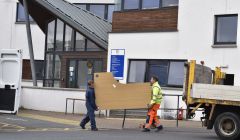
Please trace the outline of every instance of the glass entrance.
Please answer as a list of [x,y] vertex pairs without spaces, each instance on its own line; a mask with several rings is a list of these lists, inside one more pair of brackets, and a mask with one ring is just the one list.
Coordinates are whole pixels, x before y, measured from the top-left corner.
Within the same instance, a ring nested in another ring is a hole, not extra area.
[[93,74],[96,72],[102,72],[103,70],[103,64],[102,60],[94,59],[82,59],[78,60],[70,60],[68,64],[68,82],[67,87],[70,88],[75,88],[86,89],[87,87],[87,81],[93,79]]

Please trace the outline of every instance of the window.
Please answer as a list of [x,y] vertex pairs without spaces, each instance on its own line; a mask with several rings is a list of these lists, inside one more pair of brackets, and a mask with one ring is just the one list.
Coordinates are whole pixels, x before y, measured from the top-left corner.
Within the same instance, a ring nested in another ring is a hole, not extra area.
[[128,82],[149,82],[151,77],[153,76],[157,76],[159,79],[159,84],[162,86],[182,87],[183,86],[184,78],[184,62],[186,61],[181,61],[163,60],[130,60],[129,67]]
[[215,37],[214,44],[236,44],[237,36],[237,29],[238,19],[238,15],[218,15],[220,16],[215,16],[215,20],[216,24],[215,25]]
[[98,16],[102,18],[105,18],[105,5],[90,5],[90,11],[97,15]]
[[184,62],[172,61],[171,60],[169,70],[168,81],[168,85],[182,85],[184,81]]
[[47,51],[53,51],[54,47],[54,41],[55,27],[55,20],[51,22],[48,24],[47,42]]
[[112,22],[112,18],[114,10],[115,10],[115,6],[113,5],[108,5],[108,16],[107,20],[111,22]]
[[146,66],[147,62],[145,61],[131,61],[130,64],[129,77],[128,81],[131,82],[144,82],[145,80]]
[[35,60],[35,66],[36,76],[37,80],[42,80],[44,77],[44,61],[39,60]]
[[139,0],[124,0],[123,6],[124,4],[124,10],[138,9],[139,9]]
[[122,0],[122,10],[134,10],[149,9],[153,9],[165,7],[178,6],[179,0]]
[[160,4],[160,0],[143,0],[142,3],[142,9],[152,9],[159,8]]
[[47,54],[46,57],[46,73],[45,77],[46,79],[50,79],[53,78],[53,54]]
[[75,42],[76,46],[75,47],[76,51],[85,51],[85,44],[86,46],[85,42],[86,40],[84,36],[77,32],[76,33],[76,44]]
[[73,51],[74,47],[74,32],[72,28],[70,26],[66,25],[65,34],[65,41],[64,45],[65,51]]
[[[17,12],[16,21],[19,22],[25,22],[26,21],[24,7],[21,5],[23,4],[17,3]],[[32,23],[33,21],[33,20],[31,16],[29,16],[29,19]]]
[[59,55],[55,55],[55,61],[54,66],[55,64],[54,73],[54,78],[56,79],[60,79],[61,75],[61,56]]
[[178,6],[179,0],[162,0],[162,7],[169,7],[174,6]]
[[100,17],[104,19],[110,21],[108,22],[112,22],[112,16],[113,12],[115,9],[115,5],[111,4],[92,4],[94,3],[90,4],[76,3],[75,4],[76,6],[81,8],[85,10],[87,10]]
[[55,50],[58,51],[62,51],[63,49],[63,41],[64,27],[64,23],[60,20],[58,18],[57,22],[57,26],[56,37],[56,46]]
[[87,51],[102,51],[102,49],[93,42],[89,40],[87,40]]

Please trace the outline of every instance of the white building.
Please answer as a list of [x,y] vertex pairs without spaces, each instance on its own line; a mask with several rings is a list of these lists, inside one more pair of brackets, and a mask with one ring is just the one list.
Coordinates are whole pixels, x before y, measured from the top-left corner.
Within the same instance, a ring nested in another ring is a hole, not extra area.
[[[69,0],[70,2],[75,3],[80,7],[91,11],[99,16],[108,20],[113,18],[113,29],[108,38],[108,62],[107,71],[111,71],[111,57],[118,52],[120,55],[124,54],[124,64],[116,69],[120,69],[120,82],[124,83],[131,82],[144,82],[148,81],[151,75],[158,75],[165,94],[177,94],[181,95],[183,91],[182,87],[184,74],[184,62],[191,60],[205,61],[205,65],[209,66],[213,69],[217,66],[222,67],[222,70],[228,73],[225,84],[233,84],[240,87],[240,65],[237,61],[240,55],[239,44],[240,39],[238,25],[239,27],[239,19],[238,15],[240,11],[240,1],[236,0],[182,0],[178,2],[178,0],[100,0]],[[26,28],[22,21],[24,15],[23,11],[19,13],[17,6],[17,0],[0,0],[0,9],[2,20],[0,24],[0,41],[2,42],[0,48],[12,48],[23,49],[23,57],[26,63],[25,67],[28,74],[26,79],[29,79],[30,72]],[[44,34],[34,22],[32,25],[32,31],[35,59],[39,61],[39,75],[43,77],[43,71],[46,41]],[[169,108],[176,108],[177,101],[176,97],[166,97],[163,106]],[[109,14],[114,10],[114,4],[116,3],[119,11],[114,13],[113,17]],[[68,87],[66,83],[62,83],[63,87]],[[185,107],[182,101],[179,107]],[[123,68],[123,73],[121,73],[121,68]],[[79,86],[70,86],[74,88]]]
[[[197,60],[198,64],[201,61],[205,61],[205,65],[215,69],[216,65],[222,67],[222,70],[228,73],[225,84],[233,84],[236,86],[240,86],[240,64],[237,62],[240,57],[240,50],[238,45],[240,44],[240,32],[239,25],[240,1],[236,0],[183,0],[179,1],[178,7],[172,7],[166,8],[163,4],[161,9],[155,9],[158,4],[153,0],[148,1],[148,6],[145,0],[140,8],[138,3],[132,4],[130,8],[126,3],[130,3],[126,0],[125,1],[125,5],[122,6],[122,12],[115,12],[113,20],[113,31],[109,35],[108,66],[109,72],[111,68],[111,56],[115,54],[111,53],[116,50],[124,50],[125,52],[123,76],[123,80],[119,80],[124,83],[129,82],[145,82],[149,80],[150,76],[157,75],[160,79],[160,83],[162,86],[165,94],[182,94],[182,88],[184,76],[184,62],[191,60]],[[164,107],[171,108],[176,108],[176,98],[165,97]],[[184,102],[180,106],[184,107]],[[173,5],[175,1],[171,1]],[[153,12],[158,10],[158,13]],[[159,17],[163,20],[158,20]]]

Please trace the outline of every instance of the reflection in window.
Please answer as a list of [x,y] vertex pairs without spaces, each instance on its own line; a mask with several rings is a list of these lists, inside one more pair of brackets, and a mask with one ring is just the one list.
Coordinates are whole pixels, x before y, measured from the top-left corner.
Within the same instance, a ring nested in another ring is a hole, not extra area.
[[89,40],[87,40],[87,51],[102,51],[102,49],[96,45],[96,44]]
[[149,79],[153,76],[157,76],[159,79],[159,84],[163,86],[166,86],[167,85],[168,75],[168,65],[169,65],[167,61],[150,61],[149,68],[148,72],[149,70],[149,72],[147,76],[149,82],[151,80]]
[[142,3],[142,9],[150,9],[159,8],[160,2],[159,0],[143,0]]
[[236,44],[237,36],[237,32],[238,16],[236,15],[227,15],[225,16],[216,16],[215,39],[215,44]]
[[168,81],[168,85],[183,85],[184,79],[184,62],[177,62],[171,61],[173,62],[170,62],[169,74]]
[[179,0],[162,0],[162,7],[167,7],[174,6],[178,6]]
[[90,5],[90,11],[97,15],[98,16],[102,18],[106,17],[105,16],[105,5]]
[[60,79],[61,75],[61,56],[59,55],[55,55],[55,62],[54,75],[55,80],[56,79]]
[[37,80],[42,80],[44,77],[44,61],[40,60],[35,60],[35,68]]
[[128,82],[149,82],[151,77],[153,76],[157,76],[159,79],[159,84],[162,86],[168,86],[181,87],[183,86],[184,78],[184,62],[186,61],[180,61],[162,60],[134,60],[129,62],[129,69]]
[[[25,22],[26,21],[24,7],[21,5],[23,4],[17,3],[17,22]],[[33,20],[31,16],[29,16],[29,19],[32,23]]]
[[45,80],[44,82],[44,86],[47,87],[53,87],[53,80]]
[[58,18],[57,22],[57,26],[56,39],[56,51],[62,51],[63,49],[63,37],[64,23],[60,20]]
[[75,47],[76,51],[85,51],[85,37],[79,33],[77,31],[76,33],[76,46]]
[[94,61],[94,73],[101,72],[103,71],[103,62],[99,60],[95,60],[97,61]]
[[61,83],[60,80],[54,80],[54,87],[61,87]]
[[45,77],[46,79],[50,79],[53,78],[53,54],[46,54],[46,73]]
[[65,35],[65,44],[64,45],[65,51],[73,51],[74,45],[74,32],[72,28],[67,25],[66,24]]
[[146,61],[131,61],[130,64],[129,78],[128,81],[131,82],[144,82],[145,79],[146,65],[147,64]]
[[124,9],[126,10],[135,9],[139,9],[139,0],[124,0]]
[[82,60],[84,61],[79,61],[78,64],[78,87],[81,89],[86,89],[87,87],[87,81],[91,79],[88,79],[88,76],[92,76],[88,74],[89,68],[88,70],[87,63],[88,63],[87,60]]
[[112,18],[114,10],[115,10],[115,6],[113,5],[108,5],[108,19],[106,19],[110,22],[112,22]]
[[47,41],[47,51],[53,51],[54,47],[54,39],[55,25],[55,20],[53,21],[48,24],[48,28]]

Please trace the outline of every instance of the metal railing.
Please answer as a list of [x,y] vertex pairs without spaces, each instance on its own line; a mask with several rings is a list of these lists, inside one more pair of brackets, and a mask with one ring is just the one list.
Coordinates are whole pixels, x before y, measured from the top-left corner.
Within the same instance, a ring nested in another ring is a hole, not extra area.
[[[181,109],[182,110],[186,110],[186,109],[179,108],[179,106],[180,100],[178,99],[184,95],[174,94],[163,94],[163,97],[177,97],[177,108],[161,108],[161,106],[159,110],[176,110],[177,111],[176,114],[176,127],[180,126],[179,125],[179,110]],[[124,109],[123,120],[122,124],[122,128],[124,128],[125,124],[126,117],[127,113],[126,115],[127,109]]]

